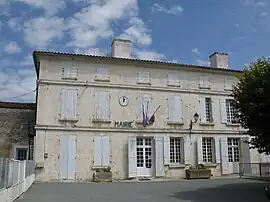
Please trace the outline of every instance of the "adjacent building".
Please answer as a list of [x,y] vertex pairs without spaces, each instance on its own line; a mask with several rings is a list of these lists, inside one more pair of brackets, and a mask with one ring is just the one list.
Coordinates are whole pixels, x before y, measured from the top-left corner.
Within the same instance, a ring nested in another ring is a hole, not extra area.
[[[210,57],[211,67],[132,59],[131,54],[131,42],[126,40],[114,40],[112,44],[112,56],[108,57],[55,52],[35,51],[33,55],[37,76],[37,107],[35,147],[35,160],[37,164],[37,171],[36,180],[41,181],[59,180],[84,181],[91,181],[94,172],[99,168],[110,167],[113,175],[113,179],[146,178],[185,178],[185,169],[192,165],[203,164],[211,169],[214,176],[239,173],[239,162],[250,162],[257,159],[257,155],[253,155],[248,146],[244,141],[250,138],[241,134],[242,129],[235,118],[235,111],[231,94],[232,85],[237,82],[236,76],[240,71],[228,68],[228,55],[224,53],[213,53]],[[194,122],[194,113],[200,116],[190,131],[190,121]]]

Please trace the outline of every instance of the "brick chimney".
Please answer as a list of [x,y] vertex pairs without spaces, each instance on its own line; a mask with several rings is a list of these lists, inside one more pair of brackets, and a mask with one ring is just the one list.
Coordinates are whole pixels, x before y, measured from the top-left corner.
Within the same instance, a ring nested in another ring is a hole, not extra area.
[[112,57],[123,58],[131,58],[131,53],[132,45],[130,40],[116,39],[114,39],[111,46],[112,46]]
[[228,54],[226,53],[214,52],[213,54],[209,56],[210,60],[211,67],[214,68],[228,69],[229,68],[228,65]]

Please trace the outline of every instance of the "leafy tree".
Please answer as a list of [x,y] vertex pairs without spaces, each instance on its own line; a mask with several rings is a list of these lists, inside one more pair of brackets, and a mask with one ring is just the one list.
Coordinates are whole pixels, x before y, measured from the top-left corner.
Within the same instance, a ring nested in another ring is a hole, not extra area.
[[257,148],[260,153],[270,154],[270,58],[263,57],[255,62],[251,63],[238,77],[239,81],[233,88],[233,92],[232,94],[235,100],[235,104],[237,111],[237,115],[241,124],[244,129],[246,129],[245,133],[251,136],[250,144],[251,148]]

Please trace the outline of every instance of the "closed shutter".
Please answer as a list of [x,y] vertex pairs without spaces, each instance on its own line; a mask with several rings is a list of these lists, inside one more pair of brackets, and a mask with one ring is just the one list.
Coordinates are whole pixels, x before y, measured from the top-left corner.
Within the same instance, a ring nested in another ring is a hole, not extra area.
[[164,136],[163,138],[164,146],[163,144],[164,148],[164,165],[169,165],[170,163],[170,137],[166,136]]
[[197,158],[198,164],[203,164],[203,157],[202,142],[202,136],[198,136],[197,143]]
[[191,141],[189,135],[185,135],[184,138],[183,142],[184,141],[183,147],[184,145],[184,161],[186,165],[190,165],[191,163],[191,154],[192,156],[191,151],[192,153],[191,146]]
[[76,118],[77,112],[77,97],[78,93],[77,90],[71,90],[69,91],[69,95],[68,102],[70,107],[69,108],[69,118],[74,119]]
[[138,72],[137,75],[137,82],[140,83],[146,83],[147,84],[151,82],[150,73],[148,72]]
[[220,117],[221,123],[227,123],[227,119],[226,106],[226,99],[222,98],[219,99],[220,107]]
[[215,136],[214,141],[215,139],[215,150],[216,164],[220,164],[221,163],[221,159],[220,156],[221,158],[220,147],[220,137],[219,136]]
[[174,122],[183,122],[182,109],[182,100],[180,96],[170,96],[168,99],[169,116],[169,121]]
[[110,96],[109,92],[99,92],[99,104],[100,102],[99,107],[101,108],[100,111],[100,118],[103,120],[109,120],[110,118]]
[[204,77],[200,76],[199,79],[199,85],[202,89],[204,86]]
[[70,77],[73,78],[77,78],[78,74],[78,68],[73,66],[73,67],[70,68]]
[[60,170],[60,179],[67,179],[68,177],[68,149],[69,141],[67,136],[65,135],[61,135],[60,138],[60,166],[59,164]]
[[201,97],[199,100],[199,111],[200,115],[199,113],[200,121],[201,123],[205,123],[206,121],[206,112],[205,97]]
[[169,86],[180,86],[180,76],[177,74],[172,73],[168,73],[168,77],[167,84]]
[[156,165],[156,177],[163,177],[165,175],[164,168],[164,153],[163,149],[164,151],[163,144],[163,138],[161,137],[157,137],[153,138],[155,139],[155,151],[156,159],[155,157]]
[[136,150],[137,152],[136,146],[137,148],[136,141],[136,137],[129,137],[128,140],[128,160],[129,164],[128,171],[128,177],[131,178],[135,178],[137,175],[137,159]]
[[101,67],[96,69],[96,74],[95,79],[102,80],[109,80],[109,74],[108,69],[104,67]]
[[67,135],[68,141],[68,179],[71,180],[75,179],[76,165],[76,136],[72,135],[68,136]]
[[222,136],[220,139],[220,144],[221,160],[221,168],[222,174],[227,175],[225,174],[229,174],[229,170],[228,153],[228,145],[227,138],[226,136]]
[[68,106],[69,108],[69,91],[66,89],[62,89],[61,92],[61,119],[67,119],[68,117],[69,111]]
[[102,166],[102,136],[94,136],[94,166]]
[[71,74],[71,69],[67,67],[63,67],[65,68],[62,68],[62,78],[70,78]]
[[105,166],[109,166],[110,164],[110,141],[108,136],[102,136],[102,165]]

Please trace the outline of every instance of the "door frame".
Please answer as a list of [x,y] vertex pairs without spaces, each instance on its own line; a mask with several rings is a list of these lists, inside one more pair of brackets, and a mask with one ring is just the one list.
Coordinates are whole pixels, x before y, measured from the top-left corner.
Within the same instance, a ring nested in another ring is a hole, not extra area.
[[239,160],[238,162],[233,162],[235,161],[231,162],[229,160],[229,154],[228,152],[228,157],[229,173],[232,174],[239,174],[240,172],[241,153],[241,138],[239,137],[230,137],[226,138],[228,139],[227,141],[228,151],[229,153],[229,147],[232,147],[232,155],[233,161],[235,157],[234,152],[234,151],[236,147],[236,145],[232,144],[232,146],[229,146],[229,142],[228,140],[231,139],[232,139],[232,143],[233,143],[233,139],[237,139],[238,141],[238,147],[237,145],[238,150]]

